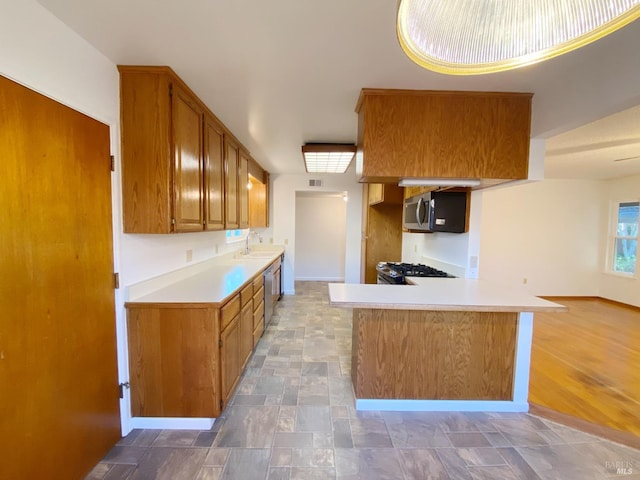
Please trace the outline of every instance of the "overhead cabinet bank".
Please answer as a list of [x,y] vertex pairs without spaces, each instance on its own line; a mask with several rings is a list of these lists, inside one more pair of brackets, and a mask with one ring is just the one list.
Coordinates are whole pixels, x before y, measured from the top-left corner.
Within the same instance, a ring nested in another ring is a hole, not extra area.
[[359,180],[366,183],[397,183],[402,178],[479,179],[483,187],[518,179],[526,179],[528,175],[531,105],[532,93],[519,93],[362,89],[356,108],[358,115],[358,149],[356,157],[356,170]]
[[[260,183],[269,177],[233,135],[168,66],[118,66],[120,74],[122,144],[123,216],[125,233],[166,233],[250,228],[248,183],[250,170]],[[255,218],[265,218],[265,214],[257,212]],[[263,201],[261,208],[267,208]]]

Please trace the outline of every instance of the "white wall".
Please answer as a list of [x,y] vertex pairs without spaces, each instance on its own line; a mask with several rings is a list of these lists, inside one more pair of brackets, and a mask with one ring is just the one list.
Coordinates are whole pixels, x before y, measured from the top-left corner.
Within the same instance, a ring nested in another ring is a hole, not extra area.
[[346,203],[342,196],[318,193],[310,195],[298,192],[296,196],[295,217],[295,280],[305,280],[343,282],[345,271],[346,234]]
[[601,297],[640,307],[640,271],[637,271],[634,278],[626,277],[605,272],[605,260],[609,254],[607,229],[609,225],[608,216],[612,203],[622,201],[640,201],[640,175],[618,179],[610,180],[602,183],[603,194],[601,208],[604,213],[600,241],[601,248],[600,252],[601,270],[599,277],[599,293]]
[[576,180],[547,180],[505,188],[485,191],[482,200],[482,220],[480,241],[479,278],[510,286],[521,286],[530,293],[536,295],[581,296],[598,295],[598,286],[600,251],[600,226],[602,222],[601,201],[601,183],[596,181]]
[[[362,185],[356,182],[353,163],[346,174],[283,174],[271,176],[272,186],[273,213],[271,222],[274,243],[285,245],[285,258],[283,276],[284,290],[286,294],[294,294],[295,263],[294,259],[295,245],[295,216],[296,192],[346,192],[348,196],[346,218],[345,283],[359,283],[360,275],[361,230],[362,210]],[[318,179],[323,181],[323,187],[308,187],[309,179]]]

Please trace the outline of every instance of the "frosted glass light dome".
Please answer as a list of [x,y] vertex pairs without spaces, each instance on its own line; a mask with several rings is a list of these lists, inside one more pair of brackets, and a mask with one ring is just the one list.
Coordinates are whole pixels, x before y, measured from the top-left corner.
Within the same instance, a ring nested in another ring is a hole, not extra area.
[[573,50],[596,40],[616,30],[640,17],[640,0],[399,0],[397,20],[397,34],[402,48],[413,61],[426,68],[442,73],[462,75],[487,73],[508,70],[535,63]]

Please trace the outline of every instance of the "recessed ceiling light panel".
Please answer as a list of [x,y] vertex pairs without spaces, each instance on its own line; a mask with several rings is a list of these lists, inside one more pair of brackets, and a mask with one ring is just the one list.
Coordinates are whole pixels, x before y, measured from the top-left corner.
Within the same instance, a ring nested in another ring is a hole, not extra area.
[[306,171],[309,173],[344,173],[347,169],[353,158],[356,151],[356,146],[352,144],[322,144],[317,143],[313,144],[305,144],[302,148],[302,153],[304,158]]

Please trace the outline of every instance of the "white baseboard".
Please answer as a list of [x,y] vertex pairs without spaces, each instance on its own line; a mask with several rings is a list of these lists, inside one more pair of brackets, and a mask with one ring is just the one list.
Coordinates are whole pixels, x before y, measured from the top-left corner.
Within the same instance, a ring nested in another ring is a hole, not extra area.
[[482,400],[478,401],[468,400],[403,400],[381,399],[356,399],[356,410],[363,411],[449,411],[472,412],[528,412],[529,406],[527,402],[498,401],[488,401]]
[[185,418],[163,417],[132,417],[130,424],[132,428],[141,429],[157,429],[180,430],[210,430],[214,424],[215,418]]

